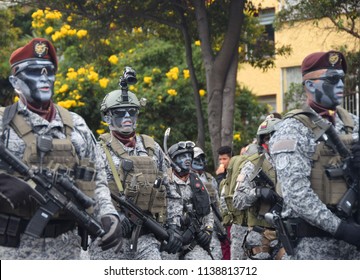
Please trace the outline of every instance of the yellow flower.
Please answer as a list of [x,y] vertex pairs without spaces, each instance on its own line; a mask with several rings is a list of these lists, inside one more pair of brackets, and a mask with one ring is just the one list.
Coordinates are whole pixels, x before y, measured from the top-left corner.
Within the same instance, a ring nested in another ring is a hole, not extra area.
[[206,91],[204,89],[200,89],[199,92],[199,94],[202,98],[206,93]]
[[190,77],[190,73],[188,69],[184,69],[183,72],[184,79],[188,79]]
[[144,83],[149,84],[152,82],[152,77],[145,76],[144,79]]
[[54,28],[50,26],[45,29],[45,33],[48,35],[52,33],[54,30]]
[[74,100],[67,100],[63,101],[59,101],[58,104],[58,105],[64,108],[68,109],[74,106],[76,106],[76,101]]
[[108,60],[111,64],[117,64],[119,59],[118,58],[116,55],[111,55]]
[[130,91],[137,92],[137,88],[133,85],[130,85],[129,88]]
[[70,36],[75,36],[73,35],[77,34],[77,30],[75,29],[71,29],[69,30],[68,30],[67,34]]
[[178,79],[179,69],[178,67],[173,67],[173,68],[169,70],[170,71],[166,73],[167,78],[171,80],[176,80]]
[[170,89],[166,92],[171,96],[176,96],[177,95],[177,91],[174,89]]
[[100,135],[105,133],[105,130],[103,129],[100,129],[96,130],[96,132],[99,136]]
[[56,31],[51,37],[54,42],[62,38],[63,37],[61,33],[58,31]]
[[95,71],[90,71],[89,75],[87,76],[90,81],[93,82],[97,82],[98,80],[98,73],[94,72]]
[[109,29],[113,29],[116,28],[116,24],[113,22],[111,22],[109,27],[111,28]]
[[86,69],[83,67],[82,67],[78,69],[77,72],[79,75],[83,75],[86,74]]
[[82,38],[87,36],[88,32],[87,30],[82,29],[78,31],[77,32],[76,34],[79,39],[83,39]]
[[201,44],[200,40],[196,40],[198,41],[195,41],[195,46],[200,46]]
[[105,78],[103,78],[99,80],[99,84],[101,88],[106,88],[109,82],[109,79],[104,77]]
[[70,68],[68,72],[66,75],[68,79],[70,79],[75,80],[77,77],[78,73],[73,71],[70,71]]
[[240,141],[241,139],[240,133],[235,133],[233,136],[233,140],[236,141]]
[[44,16],[44,11],[42,10],[38,10],[32,14],[32,18],[34,19],[38,19]]
[[72,22],[72,16],[68,16],[67,19],[68,22]]
[[58,10],[50,11],[46,10],[45,13],[46,14],[45,17],[46,19],[53,20],[61,19],[62,15],[61,12],[57,11]]
[[69,86],[66,84],[64,84],[60,87],[59,92],[60,93],[64,93],[68,91],[69,90]]

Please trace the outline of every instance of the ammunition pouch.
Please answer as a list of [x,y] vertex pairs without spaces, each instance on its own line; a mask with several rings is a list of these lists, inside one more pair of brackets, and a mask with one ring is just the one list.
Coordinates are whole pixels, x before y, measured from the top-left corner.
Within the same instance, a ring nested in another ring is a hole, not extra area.
[[[4,214],[0,214],[0,246],[13,247],[18,247],[20,243],[20,234],[24,233],[29,221],[16,216],[8,215]],[[76,223],[74,221],[66,220],[51,220],[45,228],[41,238],[55,238],[60,235],[64,233],[74,229],[76,227]]]

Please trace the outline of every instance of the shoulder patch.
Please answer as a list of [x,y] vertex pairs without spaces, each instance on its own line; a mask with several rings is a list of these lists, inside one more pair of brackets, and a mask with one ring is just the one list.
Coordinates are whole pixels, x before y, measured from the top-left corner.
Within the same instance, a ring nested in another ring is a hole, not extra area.
[[275,154],[283,152],[294,152],[296,148],[297,142],[297,140],[289,139],[283,139],[274,143],[271,149],[271,153],[274,154]]

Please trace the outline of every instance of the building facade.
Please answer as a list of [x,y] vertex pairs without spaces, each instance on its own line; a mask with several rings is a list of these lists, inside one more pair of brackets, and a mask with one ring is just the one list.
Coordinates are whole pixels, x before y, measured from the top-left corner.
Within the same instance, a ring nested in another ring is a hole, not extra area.
[[[275,17],[275,14],[279,12],[284,4],[283,1],[275,0],[255,0],[254,3],[261,4],[261,9],[259,13],[259,23],[265,25],[266,32],[274,32],[269,36],[274,37],[275,46],[286,45],[290,45],[292,49],[290,56],[280,56],[276,57],[275,67],[264,72],[260,69],[255,69],[251,65],[246,63],[240,64],[237,79],[239,85],[248,87],[258,98],[259,102],[268,104],[272,111],[285,112],[287,109],[284,102],[285,93],[289,90],[291,83],[301,83],[301,75],[300,66],[305,56],[313,52],[322,51],[328,51],[346,45],[349,51],[360,51],[360,44],[359,40],[345,32],[334,31],[334,28],[328,29],[334,25],[327,19],[322,19],[316,27],[311,20],[302,22],[291,27],[284,27],[279,31],[269,28],[272,24]],[[354,112],[359,112],[359,108],[348,108]],[[358,106],[356,102],[354,100],[353,105]],[[349,102],[345,102],[345,108]]]

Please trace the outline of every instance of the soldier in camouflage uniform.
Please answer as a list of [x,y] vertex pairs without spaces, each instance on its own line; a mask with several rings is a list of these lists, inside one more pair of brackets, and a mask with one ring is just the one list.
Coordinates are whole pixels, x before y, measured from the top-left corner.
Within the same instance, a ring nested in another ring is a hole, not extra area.
[[[295,235],[293,244],[294,250],[292,256],[289,249],[283,258],[298,259],[359,259],[360,255],[356,248],[360,245],[360,226],[353,221],[351,217],[347,217],[339,213],[336,206],[347,189],[346,183],[341,176],[329,180],[326,170],[338,169],[341,164],[337,146],[330,145],[329,139],[333,140],[336,135],[351,149],[353,156],[348,165],[357,173],[359,169],[360,153],[360,148],[358,136],[359,123],[356,117],[348,112],[340,106],[343,97],[344,81],[347,65],[342,53],[335,51],[313,53],[305,58],[301,67],[304,87],[307,97],[307,103],[304,109],[289,112],[285,117],[281,125],[271,138],[269,146],[271,155],[275,164],[279,187],[278,192],[283,196],[284,202],[283,209],[281,213],[285,226],[288,225],[289,235]],[[336,130],[333,137],[329,132]]]
[[[235,191],[233,197],[233,206],[240,210],[247,210],[247,218],[248,230],[243,244],[244,250],[249,259],[272,259],[273,245],[277,244],[275,229],[264,220],[264,215],[276,203],[275,182],[275,174],[268,151],[268,143],[272,133],[275,131],[281,120],[272,116],[274,115],[269,115],[259,127],[257,133],[258,152],[248,157],[242,164],[241,170],[237,179]],[[266,176],[272,182],[268,182],[257,174],[264,172],[262,176]]]
[[[152,137],[142,134],[136,134],[136,125],[141,104],[135,94],[129,91],[115,90],[106,95],[101,105],[101,112],[104,120],[109,124],[110,132],[100,136],[100,141],[102,148],[101,160],[105,162],[105,169],[111,192],[116,194],[120,192],[150,216],[166,227],[170,237],[169,241],[166,245],[161,243],[148,229],[134,224],[131,220],[129,213],[118,207],[124,237],[123,252],[117,253],[112,250],[101,252],[97,246],[91,246],[90,259],[97,259],[157,260],[161,258],[160,249],[172,254],[174,254],[181,249],[182,241],[180,230],[180,220],[182,208],[180,195],[176,192],[174,184],[167,178],[171,173],[165,160],[165,155],[158,143]],[[130,170],[126,171],[124,164],[131,162]]]
[[[66,110],[53,103],[52,98],[54,91],[55,74],[57,70],[57,61],[55,48],[48,40],[41,38],[35,38],[23,47],[13,52],[10,58],[11,70],[12,74],[9,79],[19,97],[18,102],[1,110],[0,131],[3,143],[14,155],[23,160],[25,164],[39,168],[49,168],[55,171],[64,170],[71,176],[82,191],[94,197],[96,203],[94,207],[94,215],[101,221],[106,234],[98,241],[103,250],[112,247],[120,248],[122,239],[119,218],[115,209],[112,205],[102,161],[100,159],[95,139],[82,117]],[[3,163],[4,170],[0,174],[0,226],[1,230],[0,239],[0,255],[2,259],[79,259],[81,253],[80,238],[77,233],[75,219],[63,210],[55,214],[49,221],[40,238],[33,237],[24,233],[26,226],[39,207],[38,203],[31,199],[34,194],[31,187],[22,179],[27,179],[16,173],[11,177]],[[45,151],[36,143],[40,139],[48,139],[52,145],[50,151]],[[80,175],[74,176],[80,168],[94,174],[86,179]]]
[[171,146],[168,151],[170,157],[172,162],[173,170],[173,174],[172,178],[176,184],[177,190],[182,197],[183,209],[181,213],[183,216],[182,222],[183,242],[182,250],[179,255],[179,259],[192,260],[202,260],[211,259],[210,254],[210,245],[212,237],[214,220],[210,204],[210,197],[200,178],[194,173],[190,172],[194,152],[193,150],[195,143],[188,141],[181,141]]
[[[212,234],[210,249],[213,255],[215,260],[219,260],[223,259],[220,240],[219,239],[223,240],[227,237],[227,233],[226,229],[222,224],[222,219],[219,207],[220,207],[220,202],[218,190],[218,186],[215,178],[208,172],[206,172],[206,156],[203,150],[198,147],[194,147],[194,157],[192,163],[191,171],[197,174],[204,184],[210,195],[211,205],[214,217],[214,230]],[[216,224],[215,222],[216,218]]]

